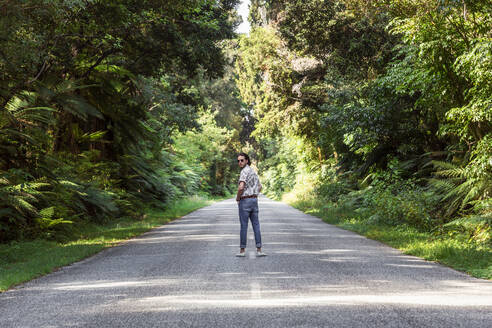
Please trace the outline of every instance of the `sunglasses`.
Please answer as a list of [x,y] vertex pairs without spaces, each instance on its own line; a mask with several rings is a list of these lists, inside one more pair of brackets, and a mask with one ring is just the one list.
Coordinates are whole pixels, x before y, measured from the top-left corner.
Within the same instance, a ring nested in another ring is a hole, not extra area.
[[246,160],[244,159],[238,159],[238,162],[244,162]]

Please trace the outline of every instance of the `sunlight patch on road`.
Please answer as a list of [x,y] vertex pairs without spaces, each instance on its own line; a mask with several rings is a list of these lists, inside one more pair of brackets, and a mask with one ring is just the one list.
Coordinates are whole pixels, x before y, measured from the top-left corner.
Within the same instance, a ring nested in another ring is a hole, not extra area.
[[160,242],[176,242],[199,241],[219,241],[223,240],[234,239],[238,236],[231,234],[188,234],[174,235],[176,234],[169,236],[151,237],[147,237],[144,239],[135,239],[126,243],[129,244],[150,244]]
[[279,250],[275,252],[278,254],[298,254],[319,255],[323,255],[333,253],[352,252],[363,253],[360,251],[345,249],[334,249],[316,250],[312,250],[292,249],[282,249],[284,250]]
[[343,262],[341,263],[350,262],[355,262],[353,261],[360,262],[368,262],[367,260],[360,257],[330,257],[332,258],[327,258],[319,259],[320,261],[327,262]]
[[175,310],[192,307],[199,308],[262,308],[314,306],[326,306],[343,305],[356,306],[365,305],[388,304],[443,306],[490,306],[491,302],[491,296],[477,294],[469,295],[465,295],[458,293],[450,293],[446,294],[433,292],[419,293],[404,293],[373,295],[369,294],[363,295],[324,295],[313,296],[313,295],[290,297],[265,297],[265,294],[259,295],[258,289],[252,285],[250,298],[231,294],[231,295],[197,295],[170,296],[150,297],[132,301],[131,307],[135,311],[150,311]]
[[54,285],[52,289],[57,290],[82,290],[101,289],[105,289],[127,287],[141,287],[150,286],[148,287],[157,286],[174,285],[183,283],[183,280],[179,279],[156,279],[158,280],[136,281],[99,281],[78,283],[62,284],[58,284]]
[[261,299],[261,288],[259,283],[257,282],[252,282],[250,283],[251,293],[251,298],[254,299]]
[[425,269],[435,269],[435,266],[434,266],[430,264],[395,264],[389,263],[384,265],[387,265],[385,266],[402,267],[410,268]]

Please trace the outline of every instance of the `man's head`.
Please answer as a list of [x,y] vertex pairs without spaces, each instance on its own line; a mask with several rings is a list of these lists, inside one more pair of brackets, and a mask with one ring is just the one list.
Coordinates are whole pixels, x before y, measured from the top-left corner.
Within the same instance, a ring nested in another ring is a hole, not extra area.
[[239,153],[237,159],[238,159],[238,163],[240,167],[240,168],[244,168],[246,165],[250,165],[250,160],[249,156],[245,153]]

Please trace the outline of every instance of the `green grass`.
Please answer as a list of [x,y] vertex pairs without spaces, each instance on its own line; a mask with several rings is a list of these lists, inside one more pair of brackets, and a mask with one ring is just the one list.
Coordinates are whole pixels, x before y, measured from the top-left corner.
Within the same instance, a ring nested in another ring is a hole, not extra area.
[[15,285],[54,271],[58,268],[81,260],[98,252],[105,248],[110,247],[118,243],[141,234],[151,229],[212,203],[214,201],[199,197],[190,197],[175,202],[166,210],[151,209],[143,220],[138,221],[128,218],[121,218],[105,225],[87,224],[74,230],[71,240],[64,242],[58,242],[45,240],[23,241],[0,245],[0,291],[4,291]]
[[490,245],[471,242],[465,236],[457,234],[450,236],[442,234],[437,235],[427,232],[421,232],[411,227],[405,226],[389,226],[371,222],[358,214],[353,208],[345,207],[336,207],[328,205],[316,200],[305,199],[295,199],[291,196],[288,200],[289,204],[309,214],[319,217],[328,223],[336,225],[344,229],[353,231],[372,239],[380,241],[392,247],[397,248],[407,254],[417,256],[430,261],[435,261],[478,278],[492,279],[492,252]]

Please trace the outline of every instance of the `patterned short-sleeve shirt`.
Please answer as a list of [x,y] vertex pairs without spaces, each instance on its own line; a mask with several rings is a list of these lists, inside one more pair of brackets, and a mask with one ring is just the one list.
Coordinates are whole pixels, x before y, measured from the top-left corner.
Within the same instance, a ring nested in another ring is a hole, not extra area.
[[244,180],[245,184],[245,188],[241,196],[259,195],[261,185],[258,176],[254,170],[248,165],[246,165],[241,171],[239,181],[239,183]]

